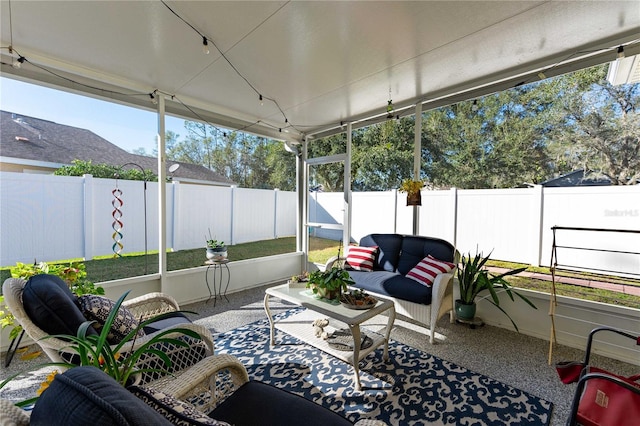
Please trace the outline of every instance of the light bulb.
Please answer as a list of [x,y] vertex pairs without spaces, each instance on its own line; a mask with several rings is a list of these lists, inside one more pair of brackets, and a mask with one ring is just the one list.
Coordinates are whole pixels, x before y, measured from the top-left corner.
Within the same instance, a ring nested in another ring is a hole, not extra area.
[[263,97],[260,93],[259,97],[260,105],[262,106],[264,105],[263,98]]
[[25,58],[21,56],[20,56],[12,63],[12,67],[17,69],[21,68],[21,65],[25,62]]
[[203,52],[208,55],[210,52],[208,45],[208,41],[206,37],[203,36]]
[[621,59],[625,58],[624,46],[619,46],[617,50],[617,59]]

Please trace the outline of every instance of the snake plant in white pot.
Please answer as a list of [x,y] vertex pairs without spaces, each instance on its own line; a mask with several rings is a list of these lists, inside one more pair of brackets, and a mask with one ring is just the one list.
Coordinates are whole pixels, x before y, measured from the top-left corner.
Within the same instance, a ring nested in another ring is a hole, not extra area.
[[490,257],[490,254],[483,258],[483,254],[476,252],[475,257],[470,254],[466,256],[462,256],[460,265],[457,270],[457,276],[460,292],[460,299],[455,301],[456,318],[463,320],[470,321],[474,319],[476,310],[476,299],[482,291],[488,291],[490,295],[483,297],[495,306],[507,316],[518,332],[518,327],[510,316],[500,305],[500,299],[498,296],[498,292],[504,291],[512,301],[514,301],[514,294],[534,309],[538,309],[529,299],[515,290],[505,279],[506,276],[514,275],[526,270],[526,267],[518,268],[499,274],[492,274],[484,267]]

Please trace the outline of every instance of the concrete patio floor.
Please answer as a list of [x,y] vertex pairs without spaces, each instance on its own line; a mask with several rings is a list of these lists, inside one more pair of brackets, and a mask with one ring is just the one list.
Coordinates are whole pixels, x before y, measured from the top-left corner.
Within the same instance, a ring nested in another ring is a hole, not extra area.
[[[437,324],[437,344],[430,345],[426,336],[426,329],[402,318],[397,318],[391,334],[392,339],[409,345],[428,353],[531,393],[554,403],[551,425],[556,426],[565,425],[576,384],[563,385],[558,378],[554,366],[547,363],[549,342],[497,327],[485,326],[473,329],[463,325],[448,323],[448,317],[444,317]],[[228,300],[221,298],[214,304],[214,300],[182,306],[183,309],[198,312],[193,318],[195,322],[205,326],[215,335],[255,321],[265,319],[263,304],[265,286],[226,295]],[[16,401],[33,395],[47,371],[41,371],[27,379],[13,382],[0,391],[0,397]],[[596,355],[591,358],[593,364],[623,375],[630,375],[638,372],[640,367]],[[15,358],[9,368],[2,369],[2,379],[15,372],[25,370],[48,360],[42,354],[38,359],[25,361]],[[554,349],[554,362],[565,360],[583,360],[584,350],[557,345]],[[274,313],[285,311],[293,306],[273,298],[269,306]],[[378,317],[380,324],[384,324],[386,317]]]

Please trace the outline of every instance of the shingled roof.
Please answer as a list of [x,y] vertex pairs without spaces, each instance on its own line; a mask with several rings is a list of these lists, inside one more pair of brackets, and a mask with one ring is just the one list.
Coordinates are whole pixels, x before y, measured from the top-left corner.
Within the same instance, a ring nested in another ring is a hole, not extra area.
[[[10,158],[35,161],[45,163],[59,164],[70,165],[75,160],[90,161],[96,164],[108,164],[117,166],[132,162],[138,164],[146,170],[151,170],[157,174],[157,158],[133,154],[126,151],[103,138],[88,130],[74,127],[36,118],[4,111],[0,111],[0,156],[4,157],[4,161]],[[177,163],[181,165],[172,175],[175,180],[195,181],[227,186],[235,184],[225,177],[208,169],[204,166],[180,162],[168,161],[167,166]]]

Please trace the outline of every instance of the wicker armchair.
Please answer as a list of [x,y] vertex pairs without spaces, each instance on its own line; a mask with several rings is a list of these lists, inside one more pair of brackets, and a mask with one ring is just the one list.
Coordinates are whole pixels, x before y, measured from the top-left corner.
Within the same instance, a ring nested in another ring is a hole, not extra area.
[[[73,360],[75,353],[69,346],[69,342],[50,336],[31,320],[25,311],[22,300],[23,291],[27,281],[22,279],[10,278],[3,283],[3,293],[6,305],[30,338],[42,348],[52,362],[67,362]],[[202,326],[191,323],[180,323],[165,328],[164,330],[178,327],[193,330],[201,336],[201,340],[192,339],[180,333],[171,334],[167,336],[189,340],[189,348],[166,345],[159,347],[171,360],[171,366],[167,371],[176,374],[192,366],[205,357],[214,354],[214,340],[209,330]],[[145,320],[161,314],[179,310],[179,305],[171,296],[160,293],[151,293],[130,300],[123,303],[136,317]],[[141,358],[138,363],[138,369],[166,369],[164,362],[155,356],[148,355]],[[154,334],[149,334],[128,343],[124,347],[123,354],[133,351],[151,339]],[[156,373],[144,373],[137,381],[144,383],[162,378]]]
[[[241,388],[251,382],[244,366],[236,357],[228,354],[222,354],[204,359],[180,376],[163,384],[161,391],[178,399],[192,404],[200,411],[208,414],[212,417],[218,419],[216,409]],[[385,422],[373,419],[362,419],[355,423],[356,426],[385,426]],[[319,410],[314,414],[308,413],[312,416],[321,416],[324,409],[298,396],[298,398],[314,410]],[[284,395],[289,393],[281,389],[273,388],[276,395],[273,404],[277,405],[280,399],[284,399]],[[242,424],[242,421],[238,421],[233,418],[229,419],[221,418],[234,424]],[[296,424],[300,419],[293,415],[291,417],[292,424]]]
[[[223,354],[205,358],[181,375],[161,385],[154,383],[141,386],[122,387],[111,378],[93,367],[80,367],[71,369],[56,377],[37,402],[32,412],[26,412],[7,401],[0,400],[0,424],[40,424],[69,426],[91,424],[116,424],[112,419],[124,420],[117,424],[143,425],[152,424],[209,424],[214,419],[240,426],[259,424],[274,426],[298,425],[303,418],[307,425],[353,425],[353,422],[330,410],[301,397],[270,385],[250,380],[244,367],[233,355]],[[384,422],[372,419],[363,419],[354,424],[358,426],[385,426]]]

